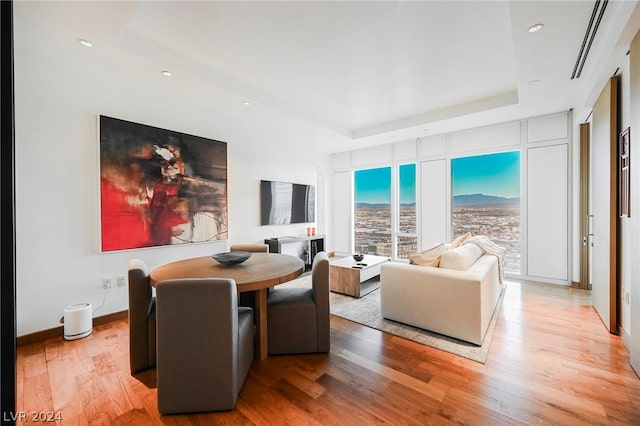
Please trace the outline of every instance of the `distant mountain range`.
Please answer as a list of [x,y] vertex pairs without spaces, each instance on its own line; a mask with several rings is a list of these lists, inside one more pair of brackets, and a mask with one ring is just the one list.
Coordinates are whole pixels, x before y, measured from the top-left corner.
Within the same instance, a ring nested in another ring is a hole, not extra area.
[[[454,207],[478,205],[494,205],[498,204],[515,205],[520,204],[520,198],[516,197],[512,198],[494,196],[477,193],[478,194],[459,195],[453,197],[452,203]],[[358,210],[371,210],[386,209],[390,208],[390,204],[384,203],[356,203],[355,208]],[[404,203],[399,206],[403,208],[415,207],[416,203]]]
[[453,206],[483,205],[488,205],[503,204],[514,205],[520,203],[520,198],[516,197],[512,198],[503,197],[487,195],[479,193],[474,194],[453,196]]

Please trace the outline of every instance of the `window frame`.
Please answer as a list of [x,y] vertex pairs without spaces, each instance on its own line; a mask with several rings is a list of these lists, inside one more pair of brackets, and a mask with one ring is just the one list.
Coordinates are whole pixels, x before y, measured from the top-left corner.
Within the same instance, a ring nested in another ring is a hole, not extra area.
[[360,252],[356,250],[356,243],[357,239],[356,234],[356,206],[357,202],[356,197],[356,188],[357,190],[356,175],[359,172],[380,169],[390,169],[390,197],[389,201],[390,209],[390,221],[389,228],[391,252],[391,256],[393,259],[394,249],[394,189],[394,165],[389,163],[385,163],[383,164],[377,164],[366,167],[358,168],[354,168],[352,171],[352,199],[351,208],[353,212],[353,220],[351,223],[352,240],[351,245],[351,250],[353,253]]
[[[415,238],[416,250],[418,250],[419,240],[419,223],[418,219],[419,213],[418,181],[419,183],[418,163],[415,161],[409,161],[407,162],[401,162],[394,164],[394,170],[392,182],[392,189],[394,192],[392,215],[393,222],[392,243],[392,259],[399,261],[408,261],[408,259],[402,259],[398,257],[399,247],[399,239],[403,237],[406,238]],[[414,169],[414,176],[415,228],[415,232],[410,232],[402,231],[400,225],[400,212],[401,202],[400,198],[401,178],[400,171],[401,167],[412,165]]]
[[524,233],[524,227],[526,211],[525,204],[527,195],[524,191],[525,180],[526,176],[526,158],[522,147],[516,148],[509,148],[497,150],[493,149],[480,152],[467,153],[466,155],[459,155],[448,157],[448,166],[449,170],[448,179],[448,184],[450,188],[449,195],[449,211],[448,224],[449,230],[448,234],[451,242],[455,237],[453,216],[454,212],[453,198],[454,196],[453,164],[454,160],[475,157],[504,154],[514,152],[518,152],[519,157],[518,160],[519,174],[518,172],[519,200],[518,208],[519,210],[519,272],[505,270],[506,276],[519,277],[525,276],[525,256],[526,258],[525,247],[526,243]]

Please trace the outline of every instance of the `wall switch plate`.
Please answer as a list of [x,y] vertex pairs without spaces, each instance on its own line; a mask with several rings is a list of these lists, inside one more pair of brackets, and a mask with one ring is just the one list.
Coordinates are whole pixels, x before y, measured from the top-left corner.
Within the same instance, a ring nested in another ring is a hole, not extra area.
[[117,285],[118,287],[122,287],[126,286],[126,277],[123,275],[121,275],[117,277]]
[[102,287],[103,289],[107,289],[111,288],[112,284],[112,281],[110,277],[103,277],[102,282]]

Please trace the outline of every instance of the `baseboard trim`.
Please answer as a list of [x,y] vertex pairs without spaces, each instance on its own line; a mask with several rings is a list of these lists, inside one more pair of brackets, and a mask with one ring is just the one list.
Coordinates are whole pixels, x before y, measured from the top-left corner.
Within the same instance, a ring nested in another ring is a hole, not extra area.
[[618,326],[618,334],[620,335],[623,342],[627,350],[631,351],[631,338],[630,336],[622,326]]
[[[50,329],[44,330],[29,334],[17,337],[16,342],[18,347],[24,346],[57,337],[62,337],[64,332],[64,327],[61,326]],[[124,319],[128,317],[128,310],[117,312],[93,318],[93,327],[110,323],[119,320]]]

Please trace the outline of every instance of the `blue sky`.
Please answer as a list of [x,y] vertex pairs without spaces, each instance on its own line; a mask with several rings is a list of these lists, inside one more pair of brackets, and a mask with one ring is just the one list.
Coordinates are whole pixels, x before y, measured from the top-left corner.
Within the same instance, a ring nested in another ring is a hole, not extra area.
[[[452,175],[452,195],[465,195],[479,193],[496,196],[511,198],[520,196],[520,151],[511,151],[501,153],[482,155],[452,159],[451,165]],[[389,204],[391,200],[391,167],[382,167],[373,169],[359,170],[354,173],[354,182],[355,188],[354,195],[356,203],[380,203]],[[399,166],[400,186],[400,203],[414,203],[416,190],[416,168],[415,163]]]
[[361,170],[354,172],[354,195],[356,203],[384,203],[389,204],[391,201],[391,167],[384,167],[373,169]]
[[400,194],[399,192],[400,203],[415,203],[416,199],[416,168],[415,164],[409,164],[407,165],[402,165],[399,167],[400,183]]
[[452,159],[452,192],[453,196],[479,193],[510,198],[520,196],[520,151],[515,151]]
[[[354,182],[355,188],[354,195],[356,203],[379,203],[390,204],[391,200],[391,167],[383,167],[374,169],[361,170],[354,172]],[[400,181],[400,203],[411,203],[415,202],[415,193],[416,167],[413,163],[409,165],[403,165],[399,167]]]

